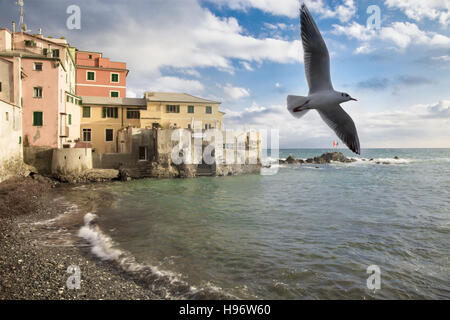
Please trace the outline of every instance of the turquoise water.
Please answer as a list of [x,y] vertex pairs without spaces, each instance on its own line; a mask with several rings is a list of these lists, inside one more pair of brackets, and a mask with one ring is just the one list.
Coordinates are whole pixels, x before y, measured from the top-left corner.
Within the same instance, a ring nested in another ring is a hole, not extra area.
[[[151,266],[160,277],[170,277],[165,286],[181,281],[189,286],[194,294],[186,295],[186,288],[180,290],[175,286],[169,290],[172,296],[196,297],[194,293],[202,287],[203,297],[216,297],[217,292],[226,297],[269,299],[387,299],[422,298],[429,299],[450,298],[449,264],[450,232],[450,149],[372,149],[363,151],[357,162],[351,164],[309,165],[291,165],[279,166],[277,174],[166,180],[141,180],[105,186],[105,190],[112,193],[116,201],[113,206],[97,211],[99,227],[114,241],[116,247],[134,256],[139,263]],[[366,281],[369,276],[365,271],[369,265],[378,265],[381,271],[381,289],[374,291],[367,288]],[[301,158],[317,156],[329,150],[279,150],[281,159],[291,155]],[[391,163],[376,165],[375,161]],[[350,152],[339,150],[352,157]],[[363,157],[374,161],[362,161]]]

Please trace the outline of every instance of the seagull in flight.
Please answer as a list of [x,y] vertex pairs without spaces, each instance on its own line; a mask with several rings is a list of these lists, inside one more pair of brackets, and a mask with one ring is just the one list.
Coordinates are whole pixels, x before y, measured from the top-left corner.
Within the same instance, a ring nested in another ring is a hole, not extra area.
[[352,151],[357,154],[360,154],[360,144],[356,128],[352,119],[339,104],[341,103],[353,100],[358,101],[346,93],[335,91],[332,85],[330,74],[330,63],[329,52],[318,28],[305,4],[302,4],[300,11],[301,34],[304,53],[304,59],[305,73],[309,88],[309,93],[307,97],[289,95],[287,98],[287,104],[289,112],[296,118],[300,118],[306,114],[309,110],[313,109],[317,110],[320,116],[325,122],[348,147]]

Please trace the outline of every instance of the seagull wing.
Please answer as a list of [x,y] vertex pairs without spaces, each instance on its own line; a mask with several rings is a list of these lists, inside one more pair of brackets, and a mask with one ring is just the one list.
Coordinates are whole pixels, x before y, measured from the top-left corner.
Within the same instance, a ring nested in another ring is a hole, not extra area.
[[304,60],[305,72],[309,88],[309,93],[311,94],[315,92],[326,90],[333,90],[330,74],[330,60],[328,50],[319,30],[310,13],[306,6],[303,4],[300,11],[301,34],[304,53]]
[[348,147],[351,150],[357,154],[360,154],[360,145],[358,136],[356,128],[354,123],[352,119],[342,108],[338,103],[337,105],[329,106],[325,108],[320,108],[316,109],[319,113],[321,117],[325,122],[337,135]]

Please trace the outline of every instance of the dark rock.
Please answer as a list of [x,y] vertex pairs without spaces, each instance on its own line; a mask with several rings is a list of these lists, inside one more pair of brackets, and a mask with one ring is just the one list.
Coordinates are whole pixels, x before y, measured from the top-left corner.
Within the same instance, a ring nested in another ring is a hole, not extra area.
[[[332,162],[338,162],[347,163],[354,162],[357,160],[355,159],[350,159],[345,157],[345,155],[339,152],[333,152],[331,153],[325,153],[318,157],[315,157],[312,162],[317,164],[326,164]],[[311,163],[311,162],[308,162],[309,158],[306,162]]]
[[399,160],[399,157],[397,156],[394,157],[395,160]]
[[298,160],[297,160],[290,155],[289,155],[287,159],[286,158],[286,163],[291,164],[295,164],[299,163]]

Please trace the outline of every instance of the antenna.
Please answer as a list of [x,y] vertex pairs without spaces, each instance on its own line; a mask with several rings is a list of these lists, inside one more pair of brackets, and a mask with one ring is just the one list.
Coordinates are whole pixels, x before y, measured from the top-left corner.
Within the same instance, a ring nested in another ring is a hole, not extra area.
[[19,7],[20,16],[19,25],[19,29],[23,32],[28,32],[32,30],[27,30],[26,24],[24,22],[24,1],[22,0],[18,0],[18,1],[14,3],[17,4]]

